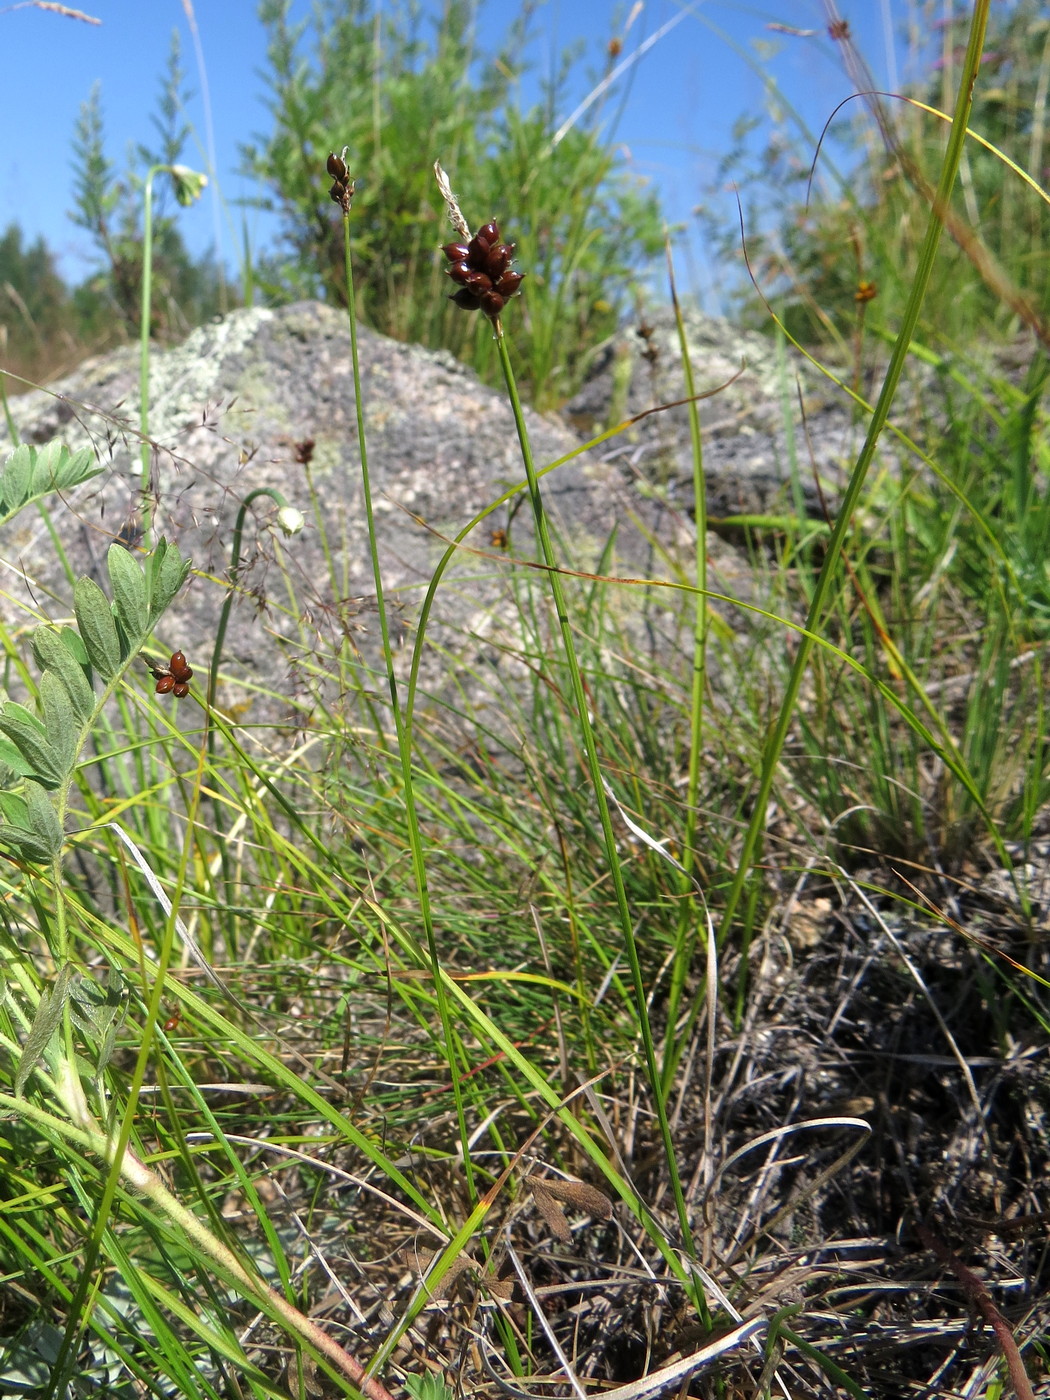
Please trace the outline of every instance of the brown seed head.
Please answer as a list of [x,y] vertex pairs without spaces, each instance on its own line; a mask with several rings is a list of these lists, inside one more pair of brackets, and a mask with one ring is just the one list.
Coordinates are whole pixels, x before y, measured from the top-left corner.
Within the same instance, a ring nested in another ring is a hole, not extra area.
[[500,316],[508,299],[518,293],[523,275],[510,270],[514,245],[501,243],[498,224],[493,220],[483,225],[467,243],[452,242],[443,246],[442,251],[449,264],[446,269],[451,279],[461,286],[451,299],[465,311],[481,310],[494,321]]
[[344,215],[348,215],[355,188],[354,181],[350,179],[348,168],[345,161],[348,148],[344,147],[341,157],[330,152],[326,164],[327,173],[334,179],[329,191],[331,199],[340,205]]

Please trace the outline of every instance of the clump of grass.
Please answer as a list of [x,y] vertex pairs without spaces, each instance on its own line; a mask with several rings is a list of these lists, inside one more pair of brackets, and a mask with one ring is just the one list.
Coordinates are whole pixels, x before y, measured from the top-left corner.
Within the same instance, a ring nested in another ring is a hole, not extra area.
[[[249,746],[219,706],[223,626],[206,686],[195,676],[180,724],[133,679],[177,555],[110,553],[113,602],[77,583],[75,635],[42,629],[29,665],[22,638],[3,638],[25,707],[4,701],[2,909],[0,1271],[19,1287],[4,1308],[10,1382],[44,1393],[82,1382],[198,1397],[334,1390],[386,1399],[386,1386],[440,1400],[479,1363],[527,1394],[545,1377],[578,1394],[663,1365],[654,1336],[687,1353],[662,1378],[698,1391],[898,1393],[950,1371],[934,1333],[968,1325],[940,1288],[922,1289],[920,1175],[933,1170],[959,1225],[999,1232],[1010,1268],[1045,1273],[1005,1237],[1047,1208],[1045,1156],[1023,1079],[1036,1034],[1050,1031],[1035,942],[1005,950],[959,926],[900,928],[917,914],[897,890],[861,888],[833,841],[874,841],[885,858],[893,829],[943,852],[1037,832],[1045,807],[1045,753],[1017,698],[1041,712],[1040,381],[1034,372],[1000,416],[945,363],[973,413],[964,440],[993,457],[1009,443],[1013,470],[988,508],[929,437],[904,473],[864,486],[880,430],[904,431],[892,408],[937,242],[943,199],[932,210],[924,261],[849,489],[826,543],[781,538],[761,602],[708,596],[700,421],[693,419],[697,539],[689,569],[654,581],[618,578],[614,540],[595,561],[580,559],[547,515],[542,478],[561,464],[533,462],[508,344],[531,297],[494,218],[472,235],[461,212],[445,255],[461,318],[500,365],[525,476],[464,526],[430,583],[403,668],[394,656],[372,509],[360,374],[356,374],[360,452],[382,652],[379,676],[334,632],[304,656],[302,747]],[[506,580],[498,648],[521,676],[501,686],[468,637],[441,698],[425,696],[418,677],[448,567],[483,518],[527,495],[536,558],[520,516],[483,557]],[[0,480],[12,511],[66,480],[67,460],[21,447]],[[356,365],[353,159],[329,157]],[[632,616],[647,591],[664,600],[680,641],[663,656],[638,649]],[[790,922],[816,883],[841,936],[803,957]],[[987,6],[977,5],[941,194],[957,168]],[[987,1307],[1019,1391],[1037,1327]],[[224,617],[235,592],[247,498],[237,524]],[[961,634],[977,602],[985,602],[978,637]],[[925,1308],[921,1356],[908,1327]],[[330,1307],[353,1340],[337,1348]]]

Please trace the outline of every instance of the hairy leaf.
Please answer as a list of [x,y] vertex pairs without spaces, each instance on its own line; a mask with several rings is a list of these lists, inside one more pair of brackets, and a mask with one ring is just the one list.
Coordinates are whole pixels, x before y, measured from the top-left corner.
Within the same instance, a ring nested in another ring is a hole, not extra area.
[[122,662],[121,651],[116,625],[109,603],[100,587],[91,579],[82,576],[74,585],[74,608],[79,630],[92,665],[104,680],[109,681],[118,673]]
[[79,745],[80,729],[69,695],[61,679],[52,670],[45,670],[40,682],[40,701],[49,743],[62,760],[64,771],[68,772],[72,768]]
[[138,564],[123,546],[114,542],[108,551],[107,562],[117,619],[132,646],[136,646],[144,640],[148,632],[150,623],[146,581]]
[[15,1081],[15,1095],[21,1095],[27,1080],[41,1060],[52,1037],[60,1022],[74,968],[72,964],[66,964],[59,972],[50,995],[45,989],[41,994],[36,1013],[21,1055]]
[[66,777],[70,765],[65,759],[62,751],[56,749],[49,739],[43,725],[20,706],[10,702],[0,712],[0,730],[12,741],[30,770],[30,775],[36,778],[46,786],[58,786]]
[[[94,710],[94,694],[81,664],[74,656],[71,649],[61,634],[55,628],[45,626],[35,629],[32,639],[32,648],[37,661],[43,671],[49,671],[59,678],[67,693],[77,720],[82,724],[89,719]],[[70,629],[66,629],[69,636],[77,636]]]
[[30,776],[32,772],[32,765],[28,764],[20,752],[8,738],[0,736],[0,763],[20,777]]
[[23,504],[29,488],[32,470],[32,460],[31,449],[25,445],[20,445],[10,455],[5,464],[0,481],[5,512],[9,512]]
[[153,624],[167,608],[187,578],[190,568],[190,559],[184,558],[176,546],[161,540],[155,553],[156,562],[151,572],[152,584],[150,591],[150,620]]
[[25,786],[26,803],[29,821],[32,832],[48,850],[49,855],[52,859],[60,853],[63,842],[64,834],[53,804],[42,787],[32,780],[27,780]]
[[52,858],[48,846],[33,832],[21,826],[8,823],[0,823],[0,844],[12,850],[21,859],[41,863],[49,863]]
[[0,813],[7,823],[28,830],[30,825],[26,800],[18,793],[0,790]]

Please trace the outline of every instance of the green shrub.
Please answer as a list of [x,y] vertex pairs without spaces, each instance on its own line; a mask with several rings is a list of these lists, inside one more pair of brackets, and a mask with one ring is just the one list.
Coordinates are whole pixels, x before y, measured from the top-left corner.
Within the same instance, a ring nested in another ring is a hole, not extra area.
[[617,327],[635,274],[662,245],[657,201],[626,171],[596,103],[585,120],[560,133],[557,120],[576,62],[568,57],[539,105],[523,112],[514,96],[527,34],[523,22],[512,26],[500,54],[478,55],[469,5],[460,0],[447,4],[432,42],[421,35],[419,16],[406,4],[381,10],[362,0],[326,0],[298,27],[288,24],[289,0],[265,0],[260,12],[269,32],[268,61],[274,131],[244,151],[247,168],[269,192],[265,205],[281,214],[288,255],[270,267],[270,292],[343,299],[341,231],[315,175],[329,151],[346,147],[357,190],[354,201],[355,263],[359,315],[365,323],[402,340],[449,348],[491,378],[490,335],[481,318],[465,319],[449,308],[437,245],[451,237],[434,185],[432,166],[437,158],[456,173],[456,193],[477,218],[497,218],[517,245],[517,264],[528,273],[528,296],[518,339],[519,371],[530,396],[548,404],[572,394],[591,351]]

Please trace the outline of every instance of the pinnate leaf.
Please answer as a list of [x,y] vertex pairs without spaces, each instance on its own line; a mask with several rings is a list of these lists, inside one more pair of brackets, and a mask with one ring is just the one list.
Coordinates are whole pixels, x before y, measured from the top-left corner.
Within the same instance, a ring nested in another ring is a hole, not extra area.
[[[32,639],[32,646],[35,657],[42,670],[56,675],[66,690],[77,720],[83,725],[91,716],[94,708],[94,694],[80,662],[75,658],[69,645],[57,629],[45,625],[35,629]],[[78,636],[77,641],[86,663],[86,654]],[[71,630],[67,629],[68,636],[77,637]]]

